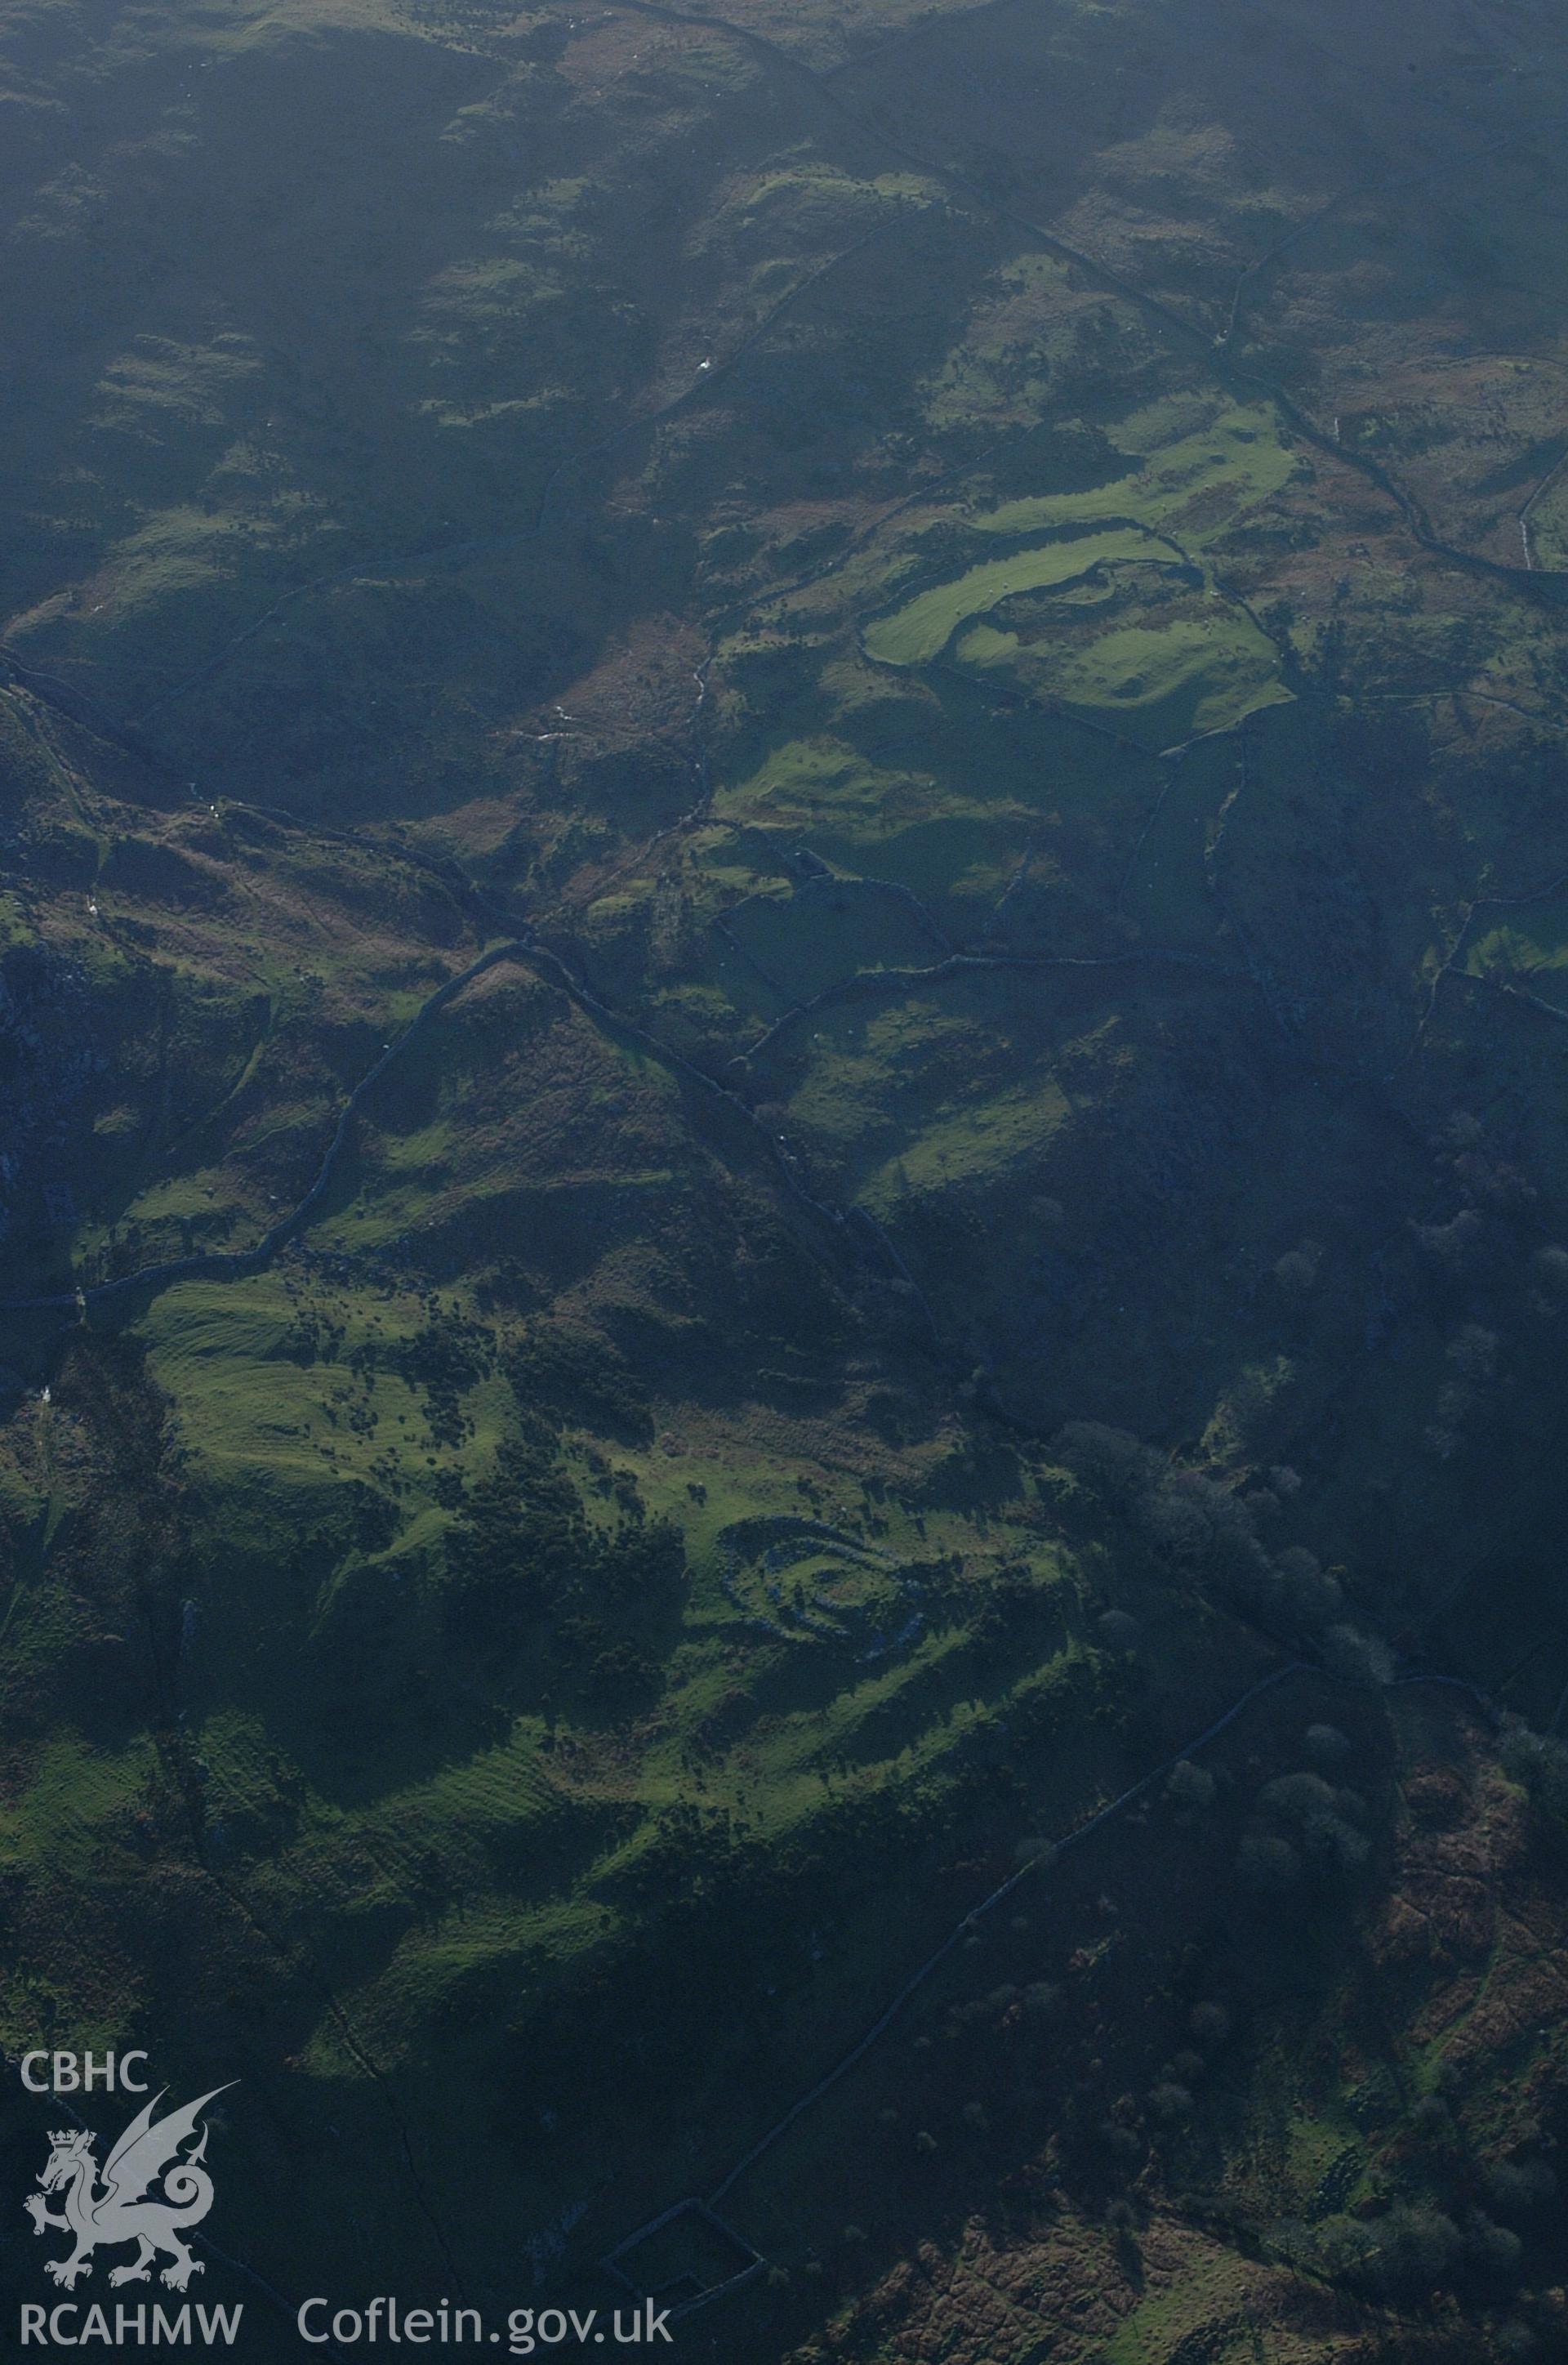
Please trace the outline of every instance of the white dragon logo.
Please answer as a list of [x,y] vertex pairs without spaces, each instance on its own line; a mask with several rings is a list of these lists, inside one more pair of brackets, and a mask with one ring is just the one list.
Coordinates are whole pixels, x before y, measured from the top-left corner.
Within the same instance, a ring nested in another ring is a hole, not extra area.
[[[98,2247],[138,2242],[137,2259],[110,2271],[110,2285],[150,2280],[151,2262],[162,2252],[173,2261],[160,2275],[163,2284],[183,2291],[204,2265],[193,2257],[180,2235],[204,2219],[212,2205],[215,2187],[203,2165],[208,2132],[203,2125],[196,2146],[182,2159],[178,2149],[196,2130],[200,2113],[227,2087],[215,2090],[153,2124],[152,2116],[162,2092],[148,2102],[119,2136],[101,2173],[92,2153],[96,2136],[84,2128],[50,2132],[51,2155],[39,2179],[40,2189],[23,2202],[39,2236],[54,2229],[73,2235],[76,2246],[71,2257],[46,2262],[46,2272],[67,2290],[92,2269],[91,2253]],[[51,2214],[41,2196],[64,2188],[63,2214]],[[146,2197],[162,2177],[163,2192],[157,2198]]]

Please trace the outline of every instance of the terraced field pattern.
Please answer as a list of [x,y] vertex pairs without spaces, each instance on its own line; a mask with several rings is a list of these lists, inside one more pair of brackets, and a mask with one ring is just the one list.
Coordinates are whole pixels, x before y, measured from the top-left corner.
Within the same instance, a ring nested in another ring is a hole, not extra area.
[[139,2048],[182,2099],[217,2088],[203,2300],[244,2299],[244,2356],[299,2358],[297,2304],[669,2309],[673,2356],[747,2365],[1501,2365],[1568,2357],[1568,25],[1550,0],[0,0],[0,2325],[54,2292],[22,2211],[55,2121],[14,2073],[29,2048]]

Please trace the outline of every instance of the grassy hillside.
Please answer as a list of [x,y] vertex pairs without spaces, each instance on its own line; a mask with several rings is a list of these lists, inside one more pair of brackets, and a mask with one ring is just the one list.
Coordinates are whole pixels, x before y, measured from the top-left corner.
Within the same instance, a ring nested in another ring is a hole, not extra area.
[[[220,2201],[207,2297],[256,2276],[286,2299],[611,2303],[603,2259],[672,2202],[689,2210],[618,2257],[637,2289],[699,2300],[760,2259],[744,2287],[680,2318],[689,2356],[819,2365],[1495,2365],[1560,2350],[1567,1145],[1561,172],[1566,47],[1552,10],[1199,1],[0,7],[0,2046],[140,2044],[182,2093],[241,2080],[214,2117]],[[12,2086],[0,2146],[19,2195],[41,2164],[40,2121]],[[296,2355],[287,2314],[251,2282],[246,2336],[256,2359]],[[6,2304],[38,2296],[41,2247],[0,2244]]]

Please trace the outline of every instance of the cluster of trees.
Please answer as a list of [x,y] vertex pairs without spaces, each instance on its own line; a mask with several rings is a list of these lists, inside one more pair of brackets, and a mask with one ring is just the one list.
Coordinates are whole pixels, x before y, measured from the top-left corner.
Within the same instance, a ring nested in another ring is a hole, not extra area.
[[1389,2300],[1418,2300],[1460,2280],[1468,2263],[1498,2272],[1518,2265],[1522,2247],[1518,2236],[1477,2211],[1469,2214],[1462,2226],[1442,2210],[1428,2202],[1402,2201],[1370,2219],[1341,2217],[1326,2222],[1315,2247],[1317,2263],[1337,2278],[1373,2296]]
[[[1558,2191],[1556,2176],[1542,2160],[1498,2161],[1452,2178],[1452,2198],[1408,2192],[1372,2214],[1330,2216],[1305,2239],[1305,2262],[1377,2301],[1417,2303],[1439,2292],[1463,2292],[1477,2299],[1499,2299],[1518,2287],[1525,2270],[1528,2237],[1542,2224]],[[1535,2355],[1535,2339],[1517,2316],[1498,2326],[1504,2357]]]
[[1364,1828],[1368,1816],[1366,1803],[1357,1791],[1334,1788],[1318,1774],[1305,1770],[1277,1777],[1260,1789],[1238,1854],[1238,1874],[1255,1893],[1271,1897],[1287,1895],[1306,1882],[1319,1889],[1347,1886],[1366,1866],[1371,1850]]
[[590,1522],[577,1486],[546,1451],[518,1441],[502,1450],[492,1474],[470,1490],[446,1538],[442,1606],[448,1631],[460,1642],[506,1649],[528,1638],[540,1645],[539,1660],[612,1709],[636,1705],[656,1687],[664,1633],[678,1613],[689,1575],[680,1530],[668,1519],[648,1519],[634,1496],[611,1530]]
[[1387,1651],[1342,1618],[1343,1597],[1338,1580],[1302,1546],[1271,1553],[1259,1534],[1259,1516],[1278,1506],[1279,1495],[1265,1488],[1247,1497],[1207,1474],[1171,1464],[1136,1437],[1103,1424],[1077,1420],[1058,1432],[1055,1448],[1066,1467],[1092,1496],[1124,1513],[1167,1565],[1238,1611],[1274,1630],[1314,1643],[1338,1673],[1370,1684],[1389,1681],[1394,1666]]
[[646,1442],[653,1433],[650,1404],[630,1365],[608,1342],[588,1329],[568,1329],[558,1324],[535,1323],[508,1343],[501,1356],[501,1367],[525,1414],[556,1429],[570,1419],[631,1441]]
[[1555,1815],[1568,1818],[1568,1745],[1554,1736],[1537,1732],[1518,1718],[1506,1720],[1500,1753],[1505,1770],[1528,1789],[1532,1798]]
[[492,1369],[496,1343],[494,1332],[454,1312],[433,1313],[399,1351],[398,1365],[409,1386],[424,1391],[427,1420],[432,1438],[454,1448],[462,1442],[465,1427],[461,1398]]

